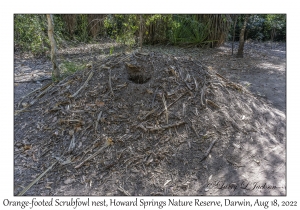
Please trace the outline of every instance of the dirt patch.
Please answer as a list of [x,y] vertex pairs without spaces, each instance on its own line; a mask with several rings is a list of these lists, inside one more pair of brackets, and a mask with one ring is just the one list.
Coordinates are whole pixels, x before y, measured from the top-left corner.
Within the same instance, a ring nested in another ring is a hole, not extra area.
[[[254,85],[247,85],[243,80],[255,85],[251,69],[260,68],[261,74],[268,75],[261,70],[266,62],[256,57],[246,56],[239,60],[228,55],[230,48],[226,45],[222,48],[210,50],[184,49],[170,47],[145,49],[144,53],[118,53],[112,56],[107,56],[88,51],[86,58],[91,60],[92,67],[76,73],[57,84],[33,84],[42,87],[19,104],[21,98],[19,94],[30,91],[21,92],[21,85],[15,86],[15,127],[14,168],[15,196],[23,190],[22,186],[26,186],[55,163],[54,167],[27,191],[25,195],[169,195],[285,195],[285,164],[286,122],[282,100],[278,101],[279,111],[271,97],[259,96],[255,90],[262,90]],[[132,82],[130,73],[135,74],[140,82]],[[273,80],[269,81],[266,91],[273,85]],[[281,92],[285,83],[277,87]],[[282,63],[272,65],[283,65],[285,60],[282,56]],[[238,71],[238,76],[234,75],[231,71]],[[231,64],[231,70],[226,70],[227,66]],[[254,55],[256,49],[252,45]],[[267,96],[273,92],[266,92]]]

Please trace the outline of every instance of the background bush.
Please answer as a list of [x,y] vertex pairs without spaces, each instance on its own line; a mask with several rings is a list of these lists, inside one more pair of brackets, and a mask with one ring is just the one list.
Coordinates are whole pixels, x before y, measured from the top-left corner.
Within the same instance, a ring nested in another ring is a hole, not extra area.
[[[187,14],[169,14],[165,15],[155,14],[142,15],[143,19],[142,25],[143,39],[144,44],[161,44],[184,45],[207,46],[214,47],[219,46],[229,39],[232,40],[233,20],[233,15],[221,15],[215,14],[211,15]],[[124,45],[131,47],[137,46],[139,39],[140,20],[139,15],[133,14],[116,14],[112,15],[98,14],[55,14],[54,17],[55,36],[58,47],[70,46],[70,44],[95,42],[102,38],[110,38]],[[34,14],[16,14],[14,17],[14,44],[16,49],[25,51],[29,51],[35,54],[45,53],[50,48],[47,32],[47,24],[46,15]],[[271,40],[273,32],[273,41],[286,41],[286,15],[282,14],[255,14],[250,16],[246,30],[245,38],[254,40],[263,41]],[[235,40],[238,41],[240,30],[244,19],[244,15],[238,15],[237,23],[235,31]]]

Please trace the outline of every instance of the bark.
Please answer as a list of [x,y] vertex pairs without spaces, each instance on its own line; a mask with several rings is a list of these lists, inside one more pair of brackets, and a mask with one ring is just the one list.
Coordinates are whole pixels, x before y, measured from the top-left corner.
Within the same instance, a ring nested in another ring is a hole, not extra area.
[[140,52],[142,52],[142,48],[143,38],[143,29],[142,31],[143,25],[143,18],[141,14],[140,16],[140,20],[139,35],[139,40]]
[[243,26],[240,33],[238,53],[237,52],[237,57],[242,58],[243,58],[243,54],[244,46],[245,39],[244,39],[246,27],[248,19],[250,15],[246,15],[245,18]]
[[56,57],[56,53],[57,49],[56,44],[54,37],[54,26],[53,22],[52,15],[47,15],[48,25],[48,36],[50,41],[51,47],[51,53],[52,71],[52,75],[57,79],[61,78],[60,77],[60,72],[57,64]]
[[271,49],[273,49],[273,44],[276,33],[276,31],[274,27],[271,31]]
[[233,54],[234,44],[235,36],[235,32],[236,24],[238,17],[238,15],[235,15],[234,26],[232,37],[233,38],[232,41],[232,56]]

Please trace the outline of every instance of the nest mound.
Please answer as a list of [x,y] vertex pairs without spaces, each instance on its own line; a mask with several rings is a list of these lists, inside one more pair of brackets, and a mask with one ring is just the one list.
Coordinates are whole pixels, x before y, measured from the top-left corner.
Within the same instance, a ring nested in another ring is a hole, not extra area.
[[[15,183],[21,185],[28,185],[33,180],[26,180],[26,184],[20,177],[25,175],[35,178],[53,164],[55,164],[43,179],[49,185],[39,181],[25,193],[29,195],[92,195],[186,195],[190,182],[184,181],[188,177],[197,181],[207,178],[210,172],[218,172],[229,163],[239,168],[241,158],[238,150],[256,142],[250,140],[268,134],[266,141],[276,143],[284,140],[284,133],[277,128],[284,122],[280,113],[271,112],[266,104],[255,97],[243,87],[208,69],[200,63],[188,57],[175,57],[155,52],[141,53],[121,54],[100,60],[94,60],[91,66],[70,76],[56,84],[50,83],[42,88],[32,92],[22,99],[23,109],[15,111],[15,162],[20,164],[15,164]],[[199,190],[191,191],[188,194],[201,194]],[[22,189],[17,187],[14,192],[18,194]],[[208,165],[214,165],[208,173]]]

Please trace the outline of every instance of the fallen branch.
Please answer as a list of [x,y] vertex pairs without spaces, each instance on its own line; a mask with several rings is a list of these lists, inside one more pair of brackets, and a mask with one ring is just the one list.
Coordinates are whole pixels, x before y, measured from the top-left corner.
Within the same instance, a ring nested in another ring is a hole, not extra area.
[[32,105],[36,102],[38,98],[42,97],[50,88],[54,86],[54,85],[55,84],[51,83],[49,84],[50,85],[42,88],[46,88],[36,97],[36,99],[31,102],[30,101],[30,105]]
[[114,96],[114,95],[111,82],[111,69],[109,69],[109,84],[110,90],[112,95]]
[[91,71],[91,72],[84,84],[77,90],[78,91],[74,93],[74,94],[70,96],[70,98],[74,98],[87,84],[90,79],[91,79],[93,75],[93,71]]
[[215,139],[210,145],[208,149],[204,155],[200,160],[200,162],[207,158],[207,157],[209,154],[214,144],[216,143],[217,139]]
[[67,151],[69,152],[67,153],[71,153],[75,147],[75,136],[74,133],[70,143],[69,147]]
[[166,122],[168,125],[168,110],[166,102],[164,95],[165,94],[162,94],[162,98],[165,109],[166,115]]
[[53,87],[54,84],[52,83],[50,83],[50,85],[45,87],[41,87],[46,89],[40,93],[34,100],[29,103],[29,105],[20,110],[16,110],[14,114],[14,116],[15,116],[24,111],[35,103],[38,99],[39,98],[45,94],[51,87]]
[[219,106],[212,101],[208,99],[205,101],[212,106],[216,107],[217,108],[221,108]]
[[23,195],[37,182],[49,171],[53,168],[53,166],[59,161],[55,161],[51,166],[38,177],[26,187],[18,194],[18,196],[22,196]]
[[101,110],[97,118],[95,128],[95,132],[97,132],[97,130],[98,124],[102,114],[102,112]]
[[191,127],[194,132],[199,140],[200,138],[191,120],[190,119],[191,125]]
[[204,100],[204,96],[206,85],[205,86],[206,81],[206,77],[205,76],[204,84],[201,91],[201,98],[200,96],[201,101],[201,105],[204,106],[206,105],[206,101]]
[[147,129],[141,124],[140,124],[135,127],[140,128],[145,132],[147,132]]
[[217,76],[221,78],[227,82],[229,81],[224,77],[221,75],[217,73],[216,74]]
[[225,85],[228,87],[230,87],[240,91],[242,91],[242,87],[241,87],[238,85],[231,82],[229,82]]
[[33,80],[28,80],[14,81],[14,83],[31,83],[42,82],[46,80],[52,80],[52,78],[50,77],[43,77],[45,78],[41,78],[36,80],[31,79]]
[[[168,109],[174,104],[182,97],[187,93],[189,92],[187,91],[185,92],[176,99],[171,103],[167,106],[167,110]],[[164,110],[160,112],[157,116],[159,116],[163,113],[165,112],[165,108]]]
[[195,91],[198,91],[199,87],[199,85],[196,79],[193,77],[193,78],[195,85]]
[[74,120],[76,119],[72,120],[70,120],[66,119],[68,120],[62,119],[60,119],[59,122],[60,124],[67,123],[78,123],[82,125],[84,124],[84,121],[80,120]]
[[153,108],[155,99],[158,89],[157,87],[154,93],[154,95],[152,101],[151,108]]
[[168,125],[155,127],[153,126],[146,126],[146,129],[149,129],[151,131],[163,130],[173,127],[181,125],[185,123],[184,121],[179,121],[181,122],[176,122],[178,123]]
[[26,96],[21,97],[21,99],[18,105],[18,108],[22,102],[25,98],[38,91],[42,89],[40,88],[38,88],[34,90],[25,95]]
[[142,121],[145,120],[145,119],[156,111],[157,111],[157,107],[156,109],[154,109],[148,112],[145,116],[141,117],[138,117],[138,119]]
[[110,145],[107,141],[106,144],[98,150],[92,155],[87,158],[79,164],[78,165],[74,167],[76,169],[81,167],[84,163],[98,155],[101,151]]
[[120,186],[121,187],[116,188],[123,193],[128,196],[131,196],[131,194],[129,193],[124,189]]

